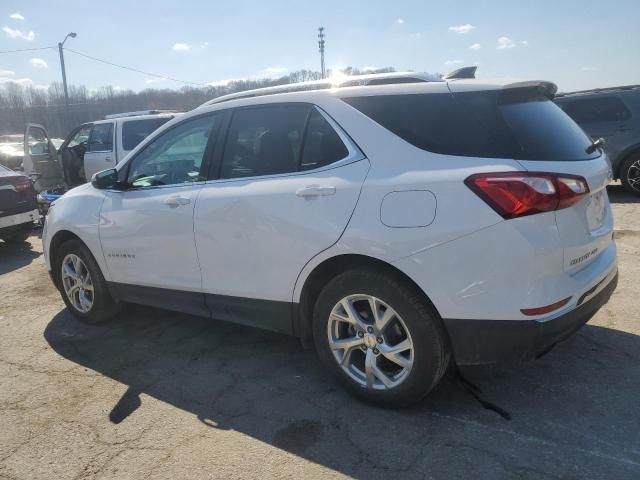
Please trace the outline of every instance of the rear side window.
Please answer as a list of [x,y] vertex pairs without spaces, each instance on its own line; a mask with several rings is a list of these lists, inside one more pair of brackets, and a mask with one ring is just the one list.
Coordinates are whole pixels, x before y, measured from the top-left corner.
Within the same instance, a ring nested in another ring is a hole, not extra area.
[[601,122],[607,122],[626,121],[632,116],[630,111],[620,98],[613,96],[608,97],[588,98],[571,100],[560,103],[561,108],[573,119],[579,124],[583,124]]
[[314,108],[311,112],[308,123],[301,162],[301,170],[307,170],[321,167],[333,163],[346,157],[349,152],[337,133],[323,116]]
[[172,118],[152,118],[154,119],[132,120],[124,122],[122,128],[122,142],[124,150],[131,150],[135,147],[150,134]]
[[227,137],[225,150],[223,156],[221,178],[234,178],[292,172],[298,170],[303,134],[310,107],[305,105],[276,105],[239,110],[234,113]]
[[431,152],[449,155],[530,160],[578,160],[597,157],[599,153],[587,154],[586,150],[591,142],[584,132],[552,102],[535,89],[513,89],[475,92],[398,95],[344,98],[344,100],[378,123],[414,146]]
[[113,143],[113,122],[108,123],[98,124],[94,125],[89,138],[88,151],[93,152],[108,151],[112,151]]

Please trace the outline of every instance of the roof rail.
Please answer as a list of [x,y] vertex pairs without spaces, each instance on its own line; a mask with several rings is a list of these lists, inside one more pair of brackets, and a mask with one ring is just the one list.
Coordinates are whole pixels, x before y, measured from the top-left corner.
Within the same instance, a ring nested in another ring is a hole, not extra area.
[[144,110],[142,111],[137,111],[114,114],[105,115],[103,119],[113,119],[118,118],[140,116],[145,115],[162,114],[177,113],[176,111],[170,110]]
[[636,84],[634,85],[629,85],[610,87],[598,88],[568,92],[562,92],[557,94],[555,98],[575,95],[579,95],[597,93],[602,93],[618,91],[626,91],[631,90],[640,89],[640,84]]
[[390,73],[371,74],[352,76],[347,76],[338,80],[333,80],[329,79],[306,82],[293,83],[244,91],[218,97],[204,103],[201,107],[207,106],[232,100],[242,99],[275,94],[305,91],[310,91],[357,86],[368,86],[394,84],[428,82],[439,82],[443,80],[437,75],[427,73],[407,72],[392,72]]
[[476,66],[466,66],[468,67],[463,67],[453,71],[443,77],[445,80],[458,79],[475,79],[475,74],[478,67]]

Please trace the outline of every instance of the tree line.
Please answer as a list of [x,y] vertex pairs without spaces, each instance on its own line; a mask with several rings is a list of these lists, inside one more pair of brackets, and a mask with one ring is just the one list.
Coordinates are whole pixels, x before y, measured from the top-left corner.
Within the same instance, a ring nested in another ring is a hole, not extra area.
[[[298,70],[282,77],[231,81],[223,85],[214,85],[203,87],[183,87],[177,90],[148,88],[138,92],[108,86],[90,90],[83,86],[68,85],[69,109],[66,108],[63,86],[60,82],[52,83],[47,89],[7,82],[0,86],[0,134],[22,133],[26,123],[37,123],[45,126],[50,136],[62,138],[66,137],[71,130],[82,123],[102,119],[106,115],[131,111],[152,110],[188,111],[218,96],[259,88],[322,79],[319,72],[308,70]],[[355,68],[348,67],[340,72],[349,75],[355,75],[363,73],[381,73],[396,71],[391,67],[363,72]]]

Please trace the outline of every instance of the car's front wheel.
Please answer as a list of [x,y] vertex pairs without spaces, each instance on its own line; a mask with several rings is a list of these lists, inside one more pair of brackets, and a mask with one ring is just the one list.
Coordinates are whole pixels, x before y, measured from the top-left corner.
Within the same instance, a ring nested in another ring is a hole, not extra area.
[[392,275],[368,269],[356,269],[341,274],[328,283],[320,295],[315,306],[313,322],[315,344],[319,355],[325,364],[348,390],[365,401],[389,407],[402,407],[417,402],[436,386],[447,369],[450,356],[446,333],[437,313],[415,288]]
[[86,323],[95,324],[103,322],[114,316],[119,309],[119,304],[115,303],[111,296],[104,278],[97,263],[88,248],[80,240],[74,239],[62,244],[55,257],[54,273],[63,299],[67,307],[77,318]]
[[620,176],[624,187],[627,191],[636,195],[640,196],[640,153],[636,153],[625,161],[621,169],[621,174]]

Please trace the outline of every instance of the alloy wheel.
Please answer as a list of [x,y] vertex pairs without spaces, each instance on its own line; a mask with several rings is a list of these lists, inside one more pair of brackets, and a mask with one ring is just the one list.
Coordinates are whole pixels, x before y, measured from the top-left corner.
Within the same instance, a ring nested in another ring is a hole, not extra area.
[[628,185],[636,191],[640,193],[640,158],[630,165],[627,171],[627,179]]
[[406,324],[392,307],[380,299],[367,294],[354,294],[343,298],[334,306],[330,314],[327,330],[329,346],[337,363],[346,374],[362,386],[369,389],[380,390],[390,389],[398,386],[407,378],[413,365],[414,355],[414,345]]
[[61,272],[63,288],[67,297],[75,309],[82,313],[86,313],[90,311],[93,305],[94,299],[94,290],[91,275],[86,265],[80,257],[74,254],[69,254],[64,257],[62,263]]

